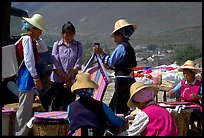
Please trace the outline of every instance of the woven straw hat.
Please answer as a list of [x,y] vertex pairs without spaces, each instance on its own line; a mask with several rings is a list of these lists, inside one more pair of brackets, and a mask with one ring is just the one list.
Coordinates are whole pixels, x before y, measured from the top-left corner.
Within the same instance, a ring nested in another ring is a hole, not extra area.
[[133,26],[134,30],[134,32],[137,28],[138,27],[134,24],[129,24],[125,19],[121,19],[117,21],[116,21],[114,26],[114,30],[110,35],[112,38],[113,36],[113,34],[118,30],[124,27],[129,26]]
[[44,18],[42,15],[38,14],[35,14],[30,18],[23,17],[24,21],[25,20],[34,26],[43,31],[47,31],[46,30],[44,26],[45,23]]
[[74,94],[75,93],[74,91],[79,89],[88,88],[98,88],[98,84],[95,83],[95,82],[91,80],[90,75],[89,73],[81,73],[77,74],[76,78],[76,82],[72,85],[71,90]]
[[132,84],[130,88],[130,94],[131,94],[129,99],[127,103],[127,106],[131,108],[131,107],[135,107],[135,103],[132,102],[132,99],[135,94],[139,92],[143,89],[148,88],[152,89],[154,92],[153,94],[151,90],[149,93],[140,93],[141,100],[141,102],[143,98],[144,99],[143,103],[144,102],[151,100],[154,96],[155,95],[157,94],[158,90],[158,88],[152,85],[146,85],[142,83],[138,82],[136,82]]
[[189,60],[188,60],[177,70],[182,72],[184,68],[185,69],[189,69],[196,73],[199,69],[195,67],[195,65],[193,61]]

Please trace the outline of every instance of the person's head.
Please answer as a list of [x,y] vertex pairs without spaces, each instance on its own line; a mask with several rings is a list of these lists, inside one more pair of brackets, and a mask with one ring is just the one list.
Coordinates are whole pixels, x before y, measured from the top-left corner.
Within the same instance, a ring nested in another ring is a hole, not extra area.
[[109,35],[112,37],[114,37],[116,43],[120,43],[124,41],[128,41],[130,36],[133,34],[137,27],[137,26],[133,24],[129,24],[125,19],[121,19],[117,21],[116,20],[114,27],[114,31]]
[[89,73],[80,73],[76,75],[76,82],[72,85],[71,89],[72,93],[76,93],[77,94],[81,97],[88,97],[92,96],[93,92],[94,89],[98,88],[98,84],[97,84],[93,81],[91,80],[90,75]]
[[38,39],[42,33],[42,31],[45,31],[46,30],[44,26],[45,23],[44,18],[42,15],[38,14],[35,14],[30,18],[23,17],[23,25],[22,30],[24,34],[28,34],[27,33],[31,35],[36,39]]
[[61,33],[65,41],[71,42],[74,38],[75,34],[75,28],[73,24],[69,21],[67,23],[62,26],[62,28]]
[[154,96],[157,94],[158,90],[159,89],[151,85],[146,85],[139,82],[136,82],[132,84],[130,88],[130,97],[127,103],[127,105],[129,108],[134,107],[139,107],[137,108],[141,109],[145,108],[147,103],[153,100],[154,100]]
[[197,75],[198,69],[197,67],[196,69],[194,62],[190,60],[187,60],[179,69],[179,71],[183,72],[184,79],[188,82],[193,82],[195,78],[196,73]]

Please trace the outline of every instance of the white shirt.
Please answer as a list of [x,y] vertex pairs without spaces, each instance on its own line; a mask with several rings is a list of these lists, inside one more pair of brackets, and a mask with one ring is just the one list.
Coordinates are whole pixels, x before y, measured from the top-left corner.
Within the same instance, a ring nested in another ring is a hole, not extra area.
[[147,114],[143,111],[140,111],[135,117],[133,121],[131,126],[125,131],[117,135],[120,136],[140,136],[140,135],[144,130],[148,124],[149,122],[149,118]]

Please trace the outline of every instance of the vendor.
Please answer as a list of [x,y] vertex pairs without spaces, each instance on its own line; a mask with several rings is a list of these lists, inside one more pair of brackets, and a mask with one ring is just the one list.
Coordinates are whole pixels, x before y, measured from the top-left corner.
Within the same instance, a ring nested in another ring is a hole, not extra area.
[[[202,83],[200,80],[196,79],[196,75],[198,71],[198,68],[196,68],[194,62],[190,60],[187,60],[179,70],[183,72],[184,80],[183,80],[179,83],[172,89],[169,91],[168,96],[171,98],[175,96],[177,97],[177,99],[187,102],[194,102],[197,104],[202,105]],[[200,109],[194,110],[190,120],[191,128],[197,131],[197,127],[195,126],[194,121],[196,121],[200,122],[201,120],[201,112],[202,107],[200,105]]]
[[183,80],[179,83],[172,89],[170,90],[168,94],[169,94],[170,98],[174,97],[172,96],[177,96],[180,100],[194,102],[200,103],[202,106],[202,82],[196,79],[195,75],[197,74],[198,70],[195,66],[194,62],[190,60],[187,60],[182,67],[178,70],[183,72],[184,80]]

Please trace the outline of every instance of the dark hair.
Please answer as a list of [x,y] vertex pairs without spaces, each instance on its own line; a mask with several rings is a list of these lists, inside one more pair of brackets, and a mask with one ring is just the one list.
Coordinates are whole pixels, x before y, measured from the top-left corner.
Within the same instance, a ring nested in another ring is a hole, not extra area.
[[73,24],[69,21],[67,23],[62,26],[62,32],[60,33],[64,34],[66,33],[73,32],[75,35],[75,28]]
[[183,71],[186,70],[184,71],[188,71],[194,74],[195,76],[196,72],[194,72],[194,71],[190,69],[184,68]]

